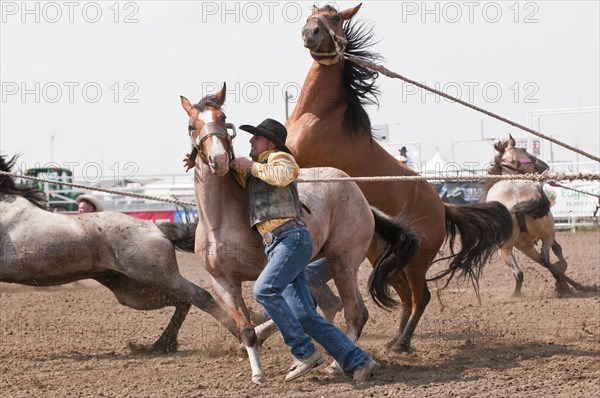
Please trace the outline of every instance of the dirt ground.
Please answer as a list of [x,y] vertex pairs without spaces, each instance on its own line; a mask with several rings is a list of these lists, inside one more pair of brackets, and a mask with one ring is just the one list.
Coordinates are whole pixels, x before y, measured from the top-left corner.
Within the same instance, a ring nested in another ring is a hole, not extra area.
[[[382,364],[382,369],[373,380],[360,387],[354,386],[343,376],[327,376],[317,369],[297,382],[282,382],[292,359],[279,336],[271,337],[260,350],[268,380],[262,387],[251,384],[248,360],[239,352],[236,340],[207,315],[193,307],[179,335],[180,347],[176,354],[147,356],[130,352],[127,343],[150,344],[158,337],[169,320],[173,310],[138,311],[119,305],[109,291],[94,282],[85,281],[54,288],[34,288],[0,283],[0,396],[5,397],[251,397],[259,396],[276,397],[484,396],[541,397],[553,396],[576,397],[600,396],[600,295],[596,293],[579,293],[567,298],[556,298],[552,276],[538,265],[518,255],[525,277],[522,298],[511,298],[514,282],[511,272],[497,257],[485,269],[481,283],[482,305],[478,304],[473,288],[452,284],[441,294],[444,310],[434,295],[415,334],[412,353],[388,354],[382,348],[398,327],[398,310],[387,312],[376,307],[365,291],[370,266],[362,264],[360,278],[370,317],[359,343]],[[569,263],[568,275],[584,284],[600,284],[600,231],[571,233],[560,233],[558,237]],[[202,287],[209,288],[206,275],[191,255],[178,253],[182,273]],[[249,298],[251,283],[243,285]],[[341,326],[342,318],[339,313],[336,322]]]

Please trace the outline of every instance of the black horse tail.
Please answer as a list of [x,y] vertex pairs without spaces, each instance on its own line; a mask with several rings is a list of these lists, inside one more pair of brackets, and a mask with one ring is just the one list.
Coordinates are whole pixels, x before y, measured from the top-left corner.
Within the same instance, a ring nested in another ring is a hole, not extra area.
[[195,245],[195,237],[197,222],[193,223],[183,223],[179,224],[175,223],[168,223],[156,224],[166,238],[170,240],[175,248],[185,252],[193,253]]
[[[506,241],[512,233],[513,225],[511,216],[507,208],[498,201],[487,202],[462,205],[455,205],[445,204],[446,224],[447,239],[451,255],[435,261],[451,259],[451,263],[447,269],[427,281],[436,280],[449,276],[444,287],[446,287],[456,272],[460,270],[460,277],[469,279],[474,287],[479,300],[479,279],[483,266],[489,259]],[[458,233],[460,234],[461,242],[461,250],[455,254],[454,247]]]
[[515,213],[521,232],[527,232],[525,217],[530,216],[535,219],[544,217],[549,214],[551,205],[550,201],[543,191],[540,184],[538,191],[539,196],[538,198],[518,203],[512,207],[512,211]]
[[391,279],[404,269],[417,252],[419,245],[419,238],[416,232],[411,229],[405,219],[393,218],[373,207],[371,207],[375,220],[375,234],[387,243],[384,249],[378,256],[368,282],[369,288],[369,292],[375,302],[379,307],[386,308],[394,306],[397,302],[390,296],[389,283]]

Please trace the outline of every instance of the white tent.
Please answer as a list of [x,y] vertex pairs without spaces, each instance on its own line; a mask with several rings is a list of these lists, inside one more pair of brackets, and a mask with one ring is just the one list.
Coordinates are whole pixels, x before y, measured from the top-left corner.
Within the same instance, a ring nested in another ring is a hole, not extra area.
[[438,150],[426,163],[422,172],[427,173],[442,172],[450,170],[456,171],[459,166],[451,162],[444,158]]

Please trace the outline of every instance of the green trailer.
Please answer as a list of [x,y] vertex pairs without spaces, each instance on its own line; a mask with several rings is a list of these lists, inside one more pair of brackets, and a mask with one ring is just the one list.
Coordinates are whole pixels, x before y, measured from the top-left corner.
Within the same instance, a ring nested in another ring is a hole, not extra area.
[[75,191],[70,187],[59,183],[62,182],[73,183],[73,173],[68,169],[57,167],[41,167],[39,168],[33,168],[25,170],[25,175],[28,176],[57,181],[57,183],[53,183],[29,180],[22,180],[23,185],[36,186],[44,192],[47,202],[48,210],[54,212],[77,211],[79,205],[75,202],[75,198],[83,193]]

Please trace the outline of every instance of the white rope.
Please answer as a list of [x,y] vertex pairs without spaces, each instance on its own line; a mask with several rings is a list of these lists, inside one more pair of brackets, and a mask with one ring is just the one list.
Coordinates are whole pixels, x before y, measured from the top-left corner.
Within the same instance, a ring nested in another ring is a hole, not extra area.
[[[356,177],[314,178],[301,178],[297,180],[298,183],[333,182],[399,182],[422,181],[492,181],[490,182],[505,180],[527,180],[540,182],[547,181],[581,180],[586,181],[600,181],[600,173],[545,173],[539,174],[535,174],[502,175],[470,176],[440,175],[436,176],[390,176]],[[85,185],[35,177],[0,171],[0,175],[4,175],[19,178],[49,183],[58,184],[71,187],[137,198],[164,202],[196,207],[196,203],[181,201],[174,199],[141,194],[131,192],[92,187]]]
[[343,53],[344,58],[359,65],[383,74],[389,77],[399,79],[423,89],[431,92],[467,107],[482,113],[520,129],[573,151],[597,162],[600,162],[600,157],[588,153],[578,148],[572,146],[541,133],[489,111],[452,96],[439,90],[434,89],[428,86],[389,70],[383,66],[376,64],[365,58],[356,56],[348,53]]
[[363,177],[358,177],[312,178],[302,178],[297,180],[298,183],[331,182],[346,182],[350,181],[359,182],[396,182],[419,181],[490,181],[513,180],[548,181],[576,180],[595,181],[600,181],[600,173],[545,173],[539,174],[535,174],[501,175],[473,176],[460,176],[450,175],[428,176],[385,176]]
[[101,192],[124,196],[134,197],[135,198],[151,200],[190,206],[196,206],[196,203],[192,202],[181,201],[174,199],[141,194],[130,192],[113,190],[95,187],[91,187],[86,185],[59,181],[60,180],[45,179],[37,177],[28,176],[2,171],[0,171],[0,175],[5,175],[13,177],[37,181],[61,185],[88,190]]

